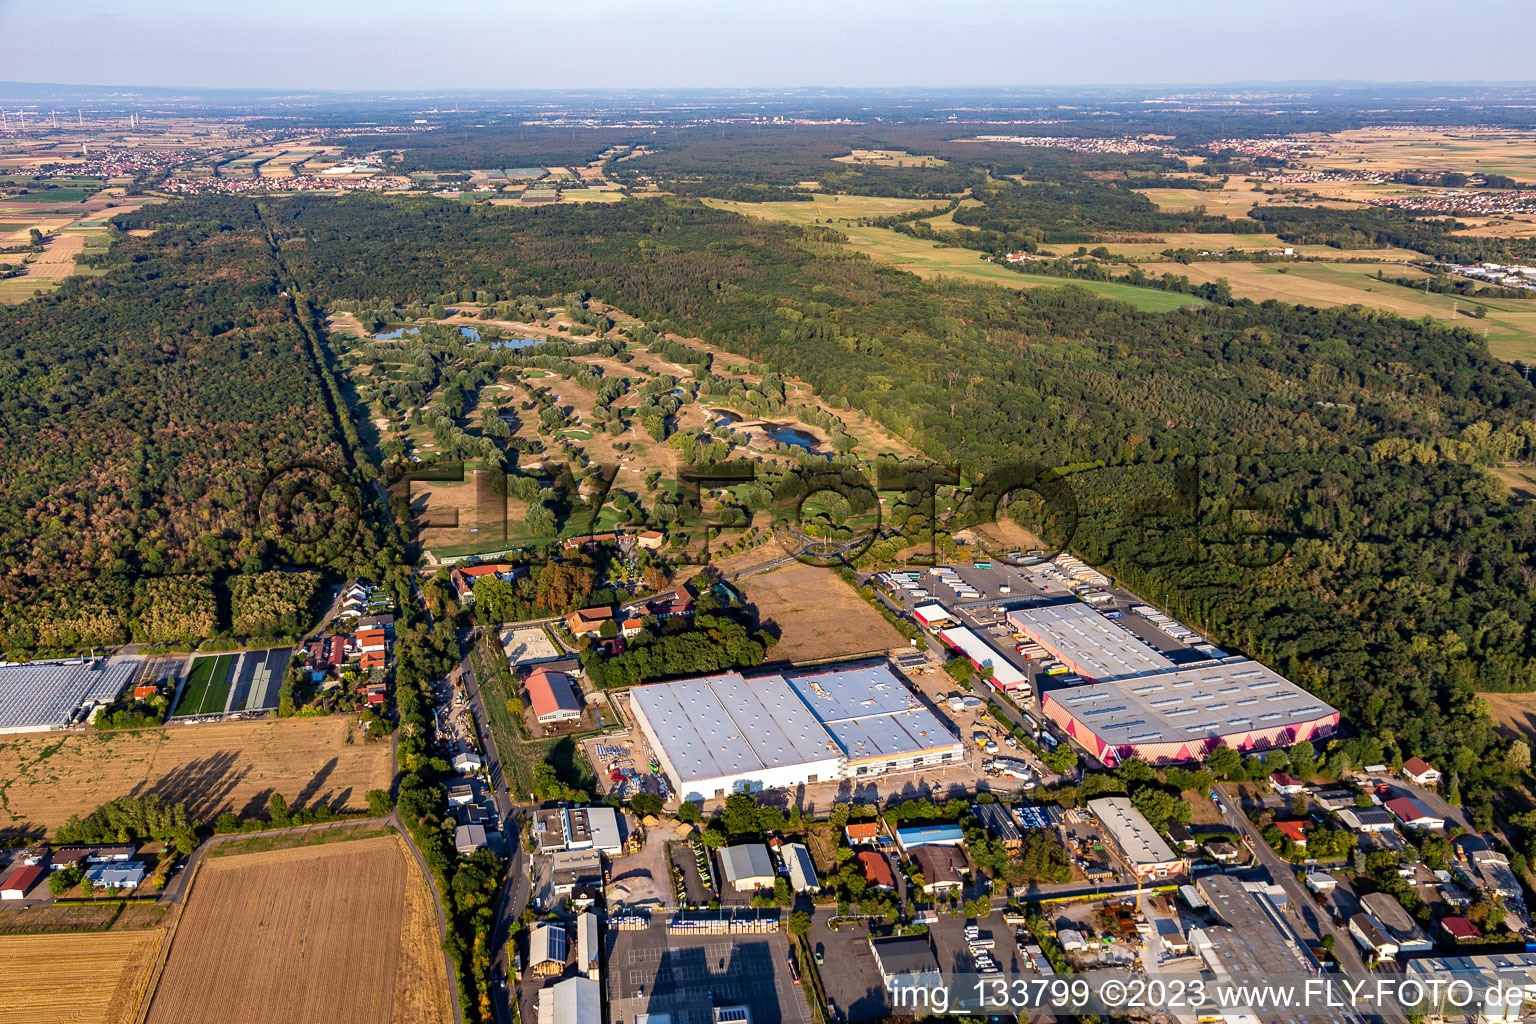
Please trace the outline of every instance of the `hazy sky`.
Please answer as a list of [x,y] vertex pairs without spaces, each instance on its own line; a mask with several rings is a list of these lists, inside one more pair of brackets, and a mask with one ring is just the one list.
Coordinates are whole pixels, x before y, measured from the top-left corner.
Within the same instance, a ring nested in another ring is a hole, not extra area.
[[1439,0],[978,0],[963,4],[921,0],[641,0],[465,1],[444,5],[455,13],[436,15],[432,3],[363,0],[0,0],[0,79],[77,84],[328,89],[526,88],[740,86],[921,86],[1347,79],[1392,81],[1536,79],[1536,14],[1525,0],[1503,5],[1458,7]]

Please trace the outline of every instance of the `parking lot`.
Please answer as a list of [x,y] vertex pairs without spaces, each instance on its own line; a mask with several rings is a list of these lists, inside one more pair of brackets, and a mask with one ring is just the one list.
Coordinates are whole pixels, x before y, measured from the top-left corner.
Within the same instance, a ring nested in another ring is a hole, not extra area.
[[856,1024],[885,1019],[890,1013],[888,999],[868,941],[868,931],[862,923],[846,925],[838,930],[829,929],[827,922],[833,914],[832,908],[822,907],[814,913],[811,931],[806,936],[813,954],[820,954],[823,962],[819,968],[822,984],[829,1006],[829,1019]]
[[710,1024],[714,1008],[747,1005],[754,1024],[808,1024],[811,1018],[804,994],[789,972],[787,938],[781,933],[721,934],[668,934],[660,914],[649,928],[634,931],[608,930],[605,979],[610,1003],[610,1019],[616,1024],[630,1024],[643,1014],[670,1014],[672,1024]]

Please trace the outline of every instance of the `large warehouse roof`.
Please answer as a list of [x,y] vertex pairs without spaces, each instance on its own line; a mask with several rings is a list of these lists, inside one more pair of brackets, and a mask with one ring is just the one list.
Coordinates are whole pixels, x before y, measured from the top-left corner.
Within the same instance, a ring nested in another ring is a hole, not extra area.
[[85,703],[107,703],[125,688],[138,663],[96,661],[87,663],[45,663],[0,667],[0,732],[38,730],[64,726]]
[[881,666],[825,672],[790,677],[787,681],[851,762],[888,759],[958,745],[958,741],[888,668]]
[[819,724],[781,676],[769,675],[747,680],[737,673],[632,687],[631,700],[653,729],[680,782],[706,780],[837,757],[838,751]]
[[[1337,710],[1257,662],[1236,657],[1221,662],[1207,661],[1153,675],[1045,693],[1045,712],[1060,724],[1066,715],[1097,739],[1102,748],[1093,751],[1102,760],[1107,749],[1123,752],[1128,748],[1150,761],[1185,760],[1203,756],[1206,745],[1221,739],[1237,749],[1265,747],[1311,735],[1316,728],[1337,722]],[[1069,732],[1086,745],[1092,739],[1069,725]],[[1177,748],[1192,745],[1182,755]]]
[[1174,663],[1153,649],[1128,630],[1086,605],[1075,602],[1031,607],[1010,611],[1008,620],[1088,679],[1099,681],[1164,671],[1173,667]]

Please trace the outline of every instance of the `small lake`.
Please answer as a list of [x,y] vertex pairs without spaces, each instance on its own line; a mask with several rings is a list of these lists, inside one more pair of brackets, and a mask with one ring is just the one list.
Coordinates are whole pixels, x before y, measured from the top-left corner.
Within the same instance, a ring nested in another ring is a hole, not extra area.
[[786,424],[778,424],[764,423],[763,428],[766,434],[775,441],[779,443],[802,448],[808,451],[814,451],[818,443],[817,439],[809,433]]
[[504,339],[492,342],[488,345],[492,349],[518,350],[540,344],[548,340],[544,338],[518,338],[516,339]]
[[481,339],[480,333],[476,328],[465,326],[460,326],[459,331],[466,339],[473,343],[478,343]]
[[733,411],[725,409],[711,409],[710,413],[717,418],[714,425],[723,427],[743,421],[743,417],[739,414]]
[[417,335],[421,332],[419,327],[400,327],[388,332],[382,333],[376,335],[376,340],[396,340],[408,335]]

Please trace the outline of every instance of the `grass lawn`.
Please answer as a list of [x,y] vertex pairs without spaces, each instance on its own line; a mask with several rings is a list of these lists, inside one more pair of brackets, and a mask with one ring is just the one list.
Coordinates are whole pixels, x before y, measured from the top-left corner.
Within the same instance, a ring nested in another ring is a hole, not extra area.
[[221,664],[216,666],[203,702],[202,713],[217,713],[223,710],[228,700],[233,683],[233,667],[236,660],[234,656],[226,656],[221,659]]
[[34,190],[24,194],[5,198],[2,202],[31,203],[78,203],[92,195],[97,189],[60,187],[53,189]]
[[216,657],[204,657],[196,659],[183,687],[181,699],[172,713],[176,714],[189,715],[198,713],[207,690],[210,677],[215,664],[220,659]]
[[173,713],[178,717],[182,717],[222,711],[228,695],[230,685],[229,672],[234,656],[225,654],[197,659],[187,679],[181,699]]

